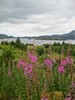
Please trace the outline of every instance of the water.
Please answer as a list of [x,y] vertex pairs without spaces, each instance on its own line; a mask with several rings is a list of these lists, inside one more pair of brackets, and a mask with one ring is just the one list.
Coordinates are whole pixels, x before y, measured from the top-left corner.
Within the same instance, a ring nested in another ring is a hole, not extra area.
[[[37,40],[25,38],[20,38],[21,42],[25,44],[28,44],[26,43],[30,44],[39,45],[48,44],[52,44],[56,42],[57,43],[63,44],[61,43],[63,42],[73,44],[75,44],[75,40]],[[3,41],[9,41],[7,42],[16,41],[17,38],[10,38],[8,39],[0,39],[0,43]]]

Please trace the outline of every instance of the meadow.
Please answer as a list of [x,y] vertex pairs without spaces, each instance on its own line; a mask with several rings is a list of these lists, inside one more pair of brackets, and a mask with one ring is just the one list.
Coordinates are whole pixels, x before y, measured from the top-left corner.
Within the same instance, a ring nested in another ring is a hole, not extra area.
[[52,44],[54,45],[45,44],[41,46],[36,46],[29,44],[24,44],[20,42],[19,38],[15,41],[17,42],[13,42],[13,41],[9,43],[7,41],[0,44],[0,100],[75,100],[75,45],[62,43],[63,44],[57,43]]

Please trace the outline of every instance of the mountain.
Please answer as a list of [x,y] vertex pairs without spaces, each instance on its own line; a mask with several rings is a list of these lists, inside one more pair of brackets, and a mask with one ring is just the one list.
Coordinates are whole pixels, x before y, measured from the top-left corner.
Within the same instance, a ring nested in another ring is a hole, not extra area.
[[[22,38],[27,38],[32,39],[33,38],[33,39],[46,40],[54,40],[52,39],[57,40],[65,40],[69,39],[74,40],[75,38],[75,30],[72,31],[66,34],[58,35],[47,35],[34,37],[21,37]],[[8,36],[4,34],[0,34],[0,38],[15,38],[12,36]]]
[[65,40],[70,39],[74,40],[75,38],[75,30],[72,31],[66,34],[58,35],[54,35],[48,36],[50,35],[40,36],[34,38],[36,39],[44,39],[48,40],[52,39],[61,40]]
[[0,34],[0,38],[2,39],[3,38],[13,38],[13,36],[9,36],[4,34]]

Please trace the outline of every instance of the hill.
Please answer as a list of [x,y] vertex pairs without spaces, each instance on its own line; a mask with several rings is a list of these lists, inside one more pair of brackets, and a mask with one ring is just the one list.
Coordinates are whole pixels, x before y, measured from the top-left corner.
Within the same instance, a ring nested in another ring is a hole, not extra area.
[[13,38],[13,36],[9,36],[4,34],[0,34],[0,39],[5,38]]
[[74,40],[75,38],[75,30],[73,31],[72,31],[66,34],[58,35],[50,35],[52,36],[48,35],[35,37],[37,39],[42,39],[45,40],[43,39],[48,40],[52,39],[51,40],[53,39],[60,40],[65,40],[70,39]]
[[[32,38],[40,40],[65,40],[69,39],[74,40],[75,38],[75,30],[72,31],[66,34],[58,35],[47,35],[34,37],[20,37],[23,38],[27,38],[32,39]],[[15,38],[12,36],[8,36],[4,34],[0,34],[0,38]]]

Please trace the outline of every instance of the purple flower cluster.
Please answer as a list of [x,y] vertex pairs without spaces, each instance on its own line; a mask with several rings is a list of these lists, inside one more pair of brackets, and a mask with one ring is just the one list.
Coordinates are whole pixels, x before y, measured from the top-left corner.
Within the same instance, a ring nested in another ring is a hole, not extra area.
[[58,67],[58,72],[61,74],[63,74],[65,70],[65,65],[66,67],[67,63],[66,59],[63,60],[62,59]]
[[52,68],[53,66],[53,60],[48,58],[47,57],[44,61],[44,64],[49,67]]
[[28,57],[29,57],[31,62],[34,63],[36,62],[38,58],[37,57],[37,56],[31,53],[28,53]]
[[21,60],[20,61],[19,59],[18,66],[19,71],[22,67],[24,71],[25,76],[26,75],[33,73],[32,72],[32,64],[27,65],[25,61]]
[[74,65],[72,64],[74,63],[72,58],[69,56],[66,58],[66,62],[70,65]]
[[58,72],[62,74],[65,72],[65,66],[69,65],[73,65],[73,59],[71,57],[67,57],[66,59],[61,60],[61,61],[58,67]]
[[28,55],[29,61],[25,61],[21,59],[18,61],[18,65],[17,65],[19,70],[23,69],[24,70],[24,74],[27,75],[33,74],[32,73],[33,69],[32,71],[33,68],[32,67],[33,63],[37,62],[37,58],[38,59],[36,55],[32,53],[29,53],[28,51]]
[[17,66],[20,71],[21,67],[21,66],[26,67],[27,66],[25,61],[20,59],[18,62],[18,65]]
[[31,65],[27,65],[24,69],[24,74],[27,75],[31,74],[32,72],[32,65],[30,64]]
[[72,100],[72,98],[71,97],[67,97],[67,98],[64,99],[66,100]]
[[72,87],[75,88],[75,83],[74,84],[73,82]]
[[61,74],[63,74],[65,70],[64,67],[65,66],[60,66],[62,65],[58,66],[58,72]]

